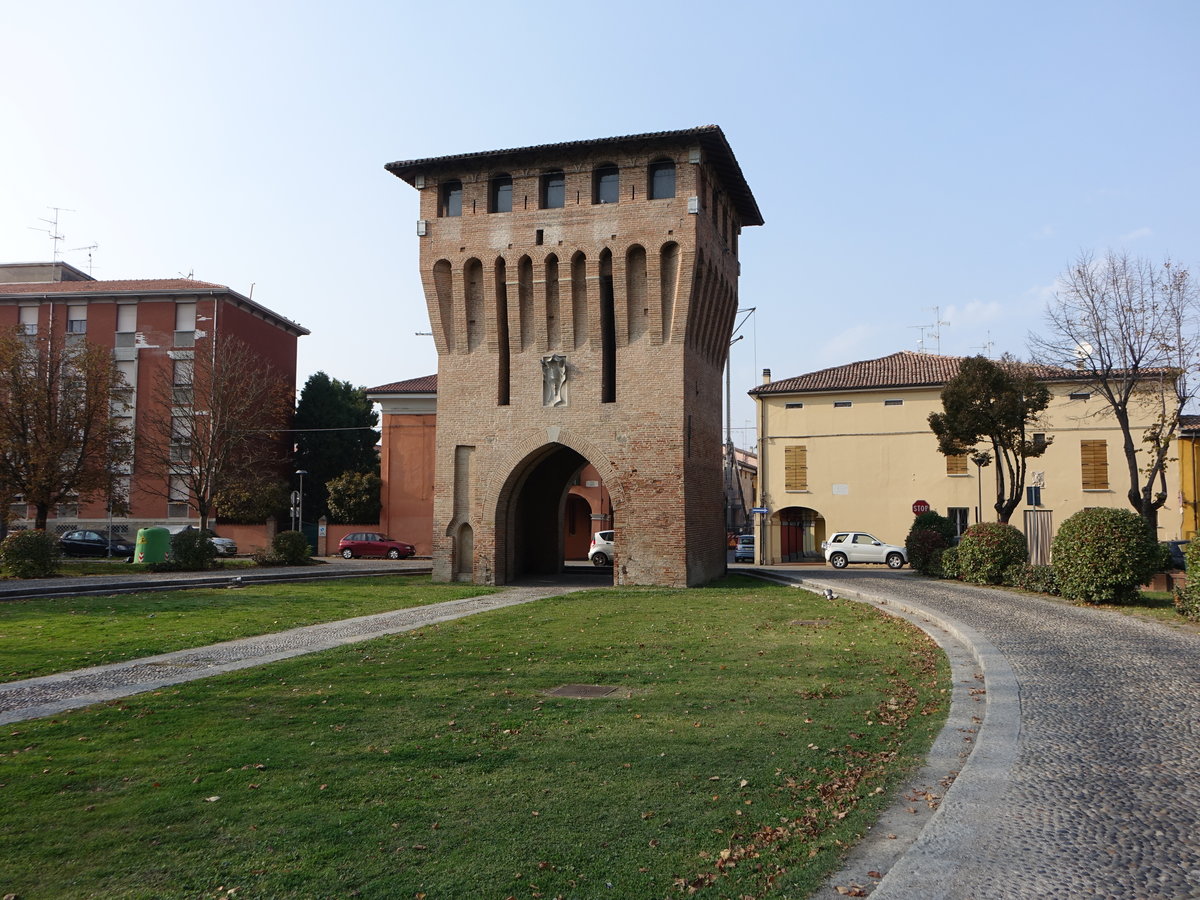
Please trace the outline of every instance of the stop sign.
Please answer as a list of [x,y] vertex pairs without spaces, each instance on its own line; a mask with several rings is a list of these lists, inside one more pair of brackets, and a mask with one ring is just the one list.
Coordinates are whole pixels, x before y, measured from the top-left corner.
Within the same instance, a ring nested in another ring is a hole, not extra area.
[[930,511],[930,506],[925,500],[915,500],[912,505],[912,511],[914,515],[926,513]]

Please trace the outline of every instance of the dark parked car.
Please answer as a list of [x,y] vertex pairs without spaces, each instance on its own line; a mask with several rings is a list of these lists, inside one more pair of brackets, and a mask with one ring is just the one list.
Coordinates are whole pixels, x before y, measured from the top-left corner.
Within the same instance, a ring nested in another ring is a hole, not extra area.
[[392,559],[410,558],[415,555],[415,547],[405,542],[393,540],[383,534],[369,532],[349,533],[339,541],[338,552],[345,559],[363,556],[372,557],[386,557]]
[[1190,541],[1175,540],[1163,542],[1169,553],[1172,567],[1179,569],[1186,569],[1185,550]]
[[110,555],[114,557],[127,558],[134,554],[134,545],[121,536],[113,535],[110,542],[107,533],[90,530],[76,530],[65,534],[59,538],[59,545],[63,555],[70,556],[105,557]]

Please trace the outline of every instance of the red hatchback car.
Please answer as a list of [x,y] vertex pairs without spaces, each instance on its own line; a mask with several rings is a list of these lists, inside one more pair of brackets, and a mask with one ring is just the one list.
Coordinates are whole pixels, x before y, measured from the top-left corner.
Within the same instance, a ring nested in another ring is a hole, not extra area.
[[338,552],[343,558],[348,559],[362,556],[371,557],[386,557],[390,559],[398,559],[409,558],[415,555],[415,546],[404,542],[393,540],[382,534],[369,532],[349,533],[339,541]]

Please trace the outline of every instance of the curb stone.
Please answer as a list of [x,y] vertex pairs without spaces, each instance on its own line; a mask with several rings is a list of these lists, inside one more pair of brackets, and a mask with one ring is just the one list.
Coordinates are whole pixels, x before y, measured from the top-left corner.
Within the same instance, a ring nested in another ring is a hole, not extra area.
[[[1020,734],[1020,699],[1017,679],[1005,657],[979,632],[942,614],[935,614],[910,601],[899,601],[882,593],[849,590],[836,583],[766,571],[746,573],[820,593],[832,589],[838,596],[870,604],[883,612],[913,623],[940,645],[951,663],[952,687],[950,714],[920,770],[902,786],[892,804],[848,855],[842,867],[813,897],[830,898],[847,896],[837,888],[858,889],[880,900],[940,900],[951,897],[949,874],[962,868],[961,848],[972,845],[968,837],[989,819],[992,798],[1001,796],[1012,775]],[[985,691],[982,712],[975,692],[982,685]],[[926,798],[940,797],[932,811]]]

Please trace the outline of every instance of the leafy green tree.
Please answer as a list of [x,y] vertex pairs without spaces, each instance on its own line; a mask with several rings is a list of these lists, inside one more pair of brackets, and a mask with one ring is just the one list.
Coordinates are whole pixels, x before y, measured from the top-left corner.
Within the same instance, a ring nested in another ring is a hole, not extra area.
[[[944,412],[929,414],[929,425],[938,440],[938,451],[949,456],[973,455],[987,462],[995,461],[996,499],[994,506],[999,522],[1006,524],[1021,501],[1025,485],[1028,459],[1041,457],[1053,438],[1032,440],[1031,431],[1050,402],[1050,390],[1009,356],[996,363],[980,355],[963,359],[958,373],[946,386],[941,395]],[[990,444],[990,451],[976,451],[978,443]]]
[[[1159,265],[1121,253],[1108,252],[1101,261],[1084,252],[1059,279],[1059,288],[1045,313],[1045,328],[1029,337],[1029,347],[1038,359],[1074,370],[1081,384],[1105,400],[1106,407],[1101,414],[1114,418],[1121,432],[1129,488],[1126,495],[1132,508],[1155,530],[1159,511],[1168,499],[1166,474],[1183,409],[1196,396],[1200,361],[1200,288],[1187,269],[1168,260]],[[1150,421],[1140,434],[1135,432],[1133,421]]]
[[287,483],[270,472],[259,476],[246,478],[221,488],[215,496],[215,503],[223,523],[260,524],[272,518],[286,517],[289,500],[289,489]]
[[14,329],[0,335],[0,481],[8,498],[19,494],[36,509],[35,528],[45,529],[50,509],[63,502],[83,502],[107,495],[114,481],[115,473],[129,461],[131,449],[130,436],[114,414],[128,397],[128,390],[108,348],[70,338],[61,333],[32,336]]
[[304,519],[309,522],[331,511],[328,506],[328,483],[344,473],[379,473],[379,458],[375,447],[380,435],[376,429],[379,419],[363,388],[335,379],[321,371],[310,376],[301,392],[295,416],[296,446],[295,469],[305,470]]
[[330,481],[328,485],[328,504],[331,520],[340,523],[357,523],[366,524],[378,522],[381,510],[381,491],[382,483],[379,476],[371,473],[346,472]]

